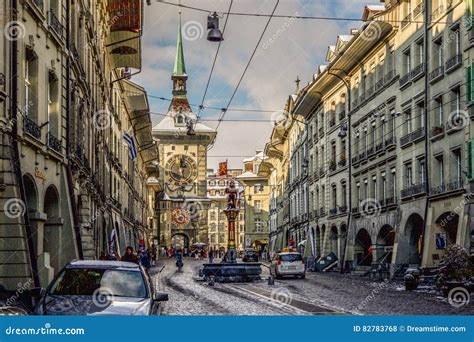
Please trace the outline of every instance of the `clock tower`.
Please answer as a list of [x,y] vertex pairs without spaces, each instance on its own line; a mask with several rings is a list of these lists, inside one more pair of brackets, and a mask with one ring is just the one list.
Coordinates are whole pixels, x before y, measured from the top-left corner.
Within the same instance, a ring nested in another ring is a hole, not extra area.
[[194,243],[207,243],[207,211],[210,202],[207,197],[207,184],[206,180],[207,160],[207,147],[215,141],[216,131],[197,121],[197,116],[193,113],[187,98],[187,84],[188,78],[185,65],[180,15],[175,62],[171,77],[172,83],[172,99],[167,113],[159,123],[153,127],[152,134],[159,147],[160,185],[155,208],[160,219],[158,230],[160,246],[188,248]]

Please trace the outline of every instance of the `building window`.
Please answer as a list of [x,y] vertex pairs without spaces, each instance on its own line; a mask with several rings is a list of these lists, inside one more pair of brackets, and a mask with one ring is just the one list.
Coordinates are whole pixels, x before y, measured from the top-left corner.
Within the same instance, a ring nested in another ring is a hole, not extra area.
[[257,213],[261,213],[261,201],[259,200],[255,200],[254,203],[254,213],[259,214]]
[[38,85],[38,59],[36,54],[31,48],[27,48],[25,52],[25,67],[24,71],[25,83],[25,97],[24,108],[21,108],[29,118],[35,121],[37,120],[37,107]]
[[454,171],[455,181],[457,182],[461,182],[462,178],[462,172],[461,149],[456,149],[452,151],[454,163]]
[[411,163],[407,163],[406,165],[405,163],[405,171],[406,187],[407,189],[411,187],[412,187],[413,183],[413,174],[412,167]]
[[435,106],[434,110],[435,116],[435,121],[438,126],[442,126],[444,123],[443,105],[443,101],[442,96],[439,96],[439,97],[435,99]]
[[418,162],[419,164],[419,175],[420,183],[423,184],[426,182],[426,172],[425,161],[424,159],[420,159]]
[[49,74],[47,94],[48,110],[48,120],[49,132],[53,134],[57,138],[59,134],[59,108],[58,103],[59,105],[58,96],[58,80],[55,74],[51,71],[47,74]]
[[407,50],[403,52],[403,58],[404,68],[405,74],[411,73],[410,72],[412,67],[411,64],[411,53],[410,49],[407,49]]
[[440,186],[443,186],[444,184],[444,163],[443,156],[441,155],[435,157],[436,161],[436,168],[435,172],[437,173],[437,181]]
[[441,37],[434,42],[433,61],[433,68],[438,68],[443,67],[444,59],[443,51],[444,51],[443,41]]

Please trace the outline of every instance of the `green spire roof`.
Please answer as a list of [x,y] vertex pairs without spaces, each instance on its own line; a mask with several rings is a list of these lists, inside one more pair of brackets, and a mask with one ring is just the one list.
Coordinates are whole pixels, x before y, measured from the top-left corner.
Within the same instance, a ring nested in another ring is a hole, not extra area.
[[177,43],[176,55],[174,67],[173,72],[173,76],[182,76],[186,74],[186,70],[185,65],[183,47],[182,39],[181,18],[181,14],[180,12],[179,19],[179,27]]

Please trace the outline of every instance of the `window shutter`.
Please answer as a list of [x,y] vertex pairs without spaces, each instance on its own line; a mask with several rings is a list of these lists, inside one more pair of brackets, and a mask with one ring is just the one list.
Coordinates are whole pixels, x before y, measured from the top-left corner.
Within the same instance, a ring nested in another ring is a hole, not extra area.
[[474,177],[473,173],[474,169],[474,139],[470,139],[467,144],[468,158],[468,166],[467,164],[468,170],[468,180],[469,182],[473,182],[474,181]]
[[467,78],[466,82],[467,90],[467,99],[468,105],[473,102],[474,102],[474,88],[473,84],[474,76],[474,63],[471,63],[467,68]]

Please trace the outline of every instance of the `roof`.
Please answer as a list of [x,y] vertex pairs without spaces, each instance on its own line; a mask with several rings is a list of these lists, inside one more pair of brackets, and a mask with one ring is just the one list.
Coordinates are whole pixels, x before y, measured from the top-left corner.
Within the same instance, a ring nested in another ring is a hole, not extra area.
[[[186,127],[182,127],[176,126],[174,118],[178,113],[170,111],[159,123],[154,126],[152,130],[153,132],[166,131],[180,131],[186,134]],[[194,125],[194,129],[196,133],[216,133],[216,130],[212,128],[207,126],[200,122],[198,122]],[[188,112],[183,114],[190,119],[196,120],[196,115],[192,112]]]
[[184,55],[182,37],[181,17],[180,13],[179,20],[179,28],[178,32],[177,45],[175,61],[173,72],[173,76],[185,76],[186,74],[186,70],[185,66]]
[[128,262],[119,261],[105,260],[75,260],[71,262],[65,267],[69,268],[80,267],[109,268],[121,268],[134,269],[139,270],[139,265],[134,263]]

